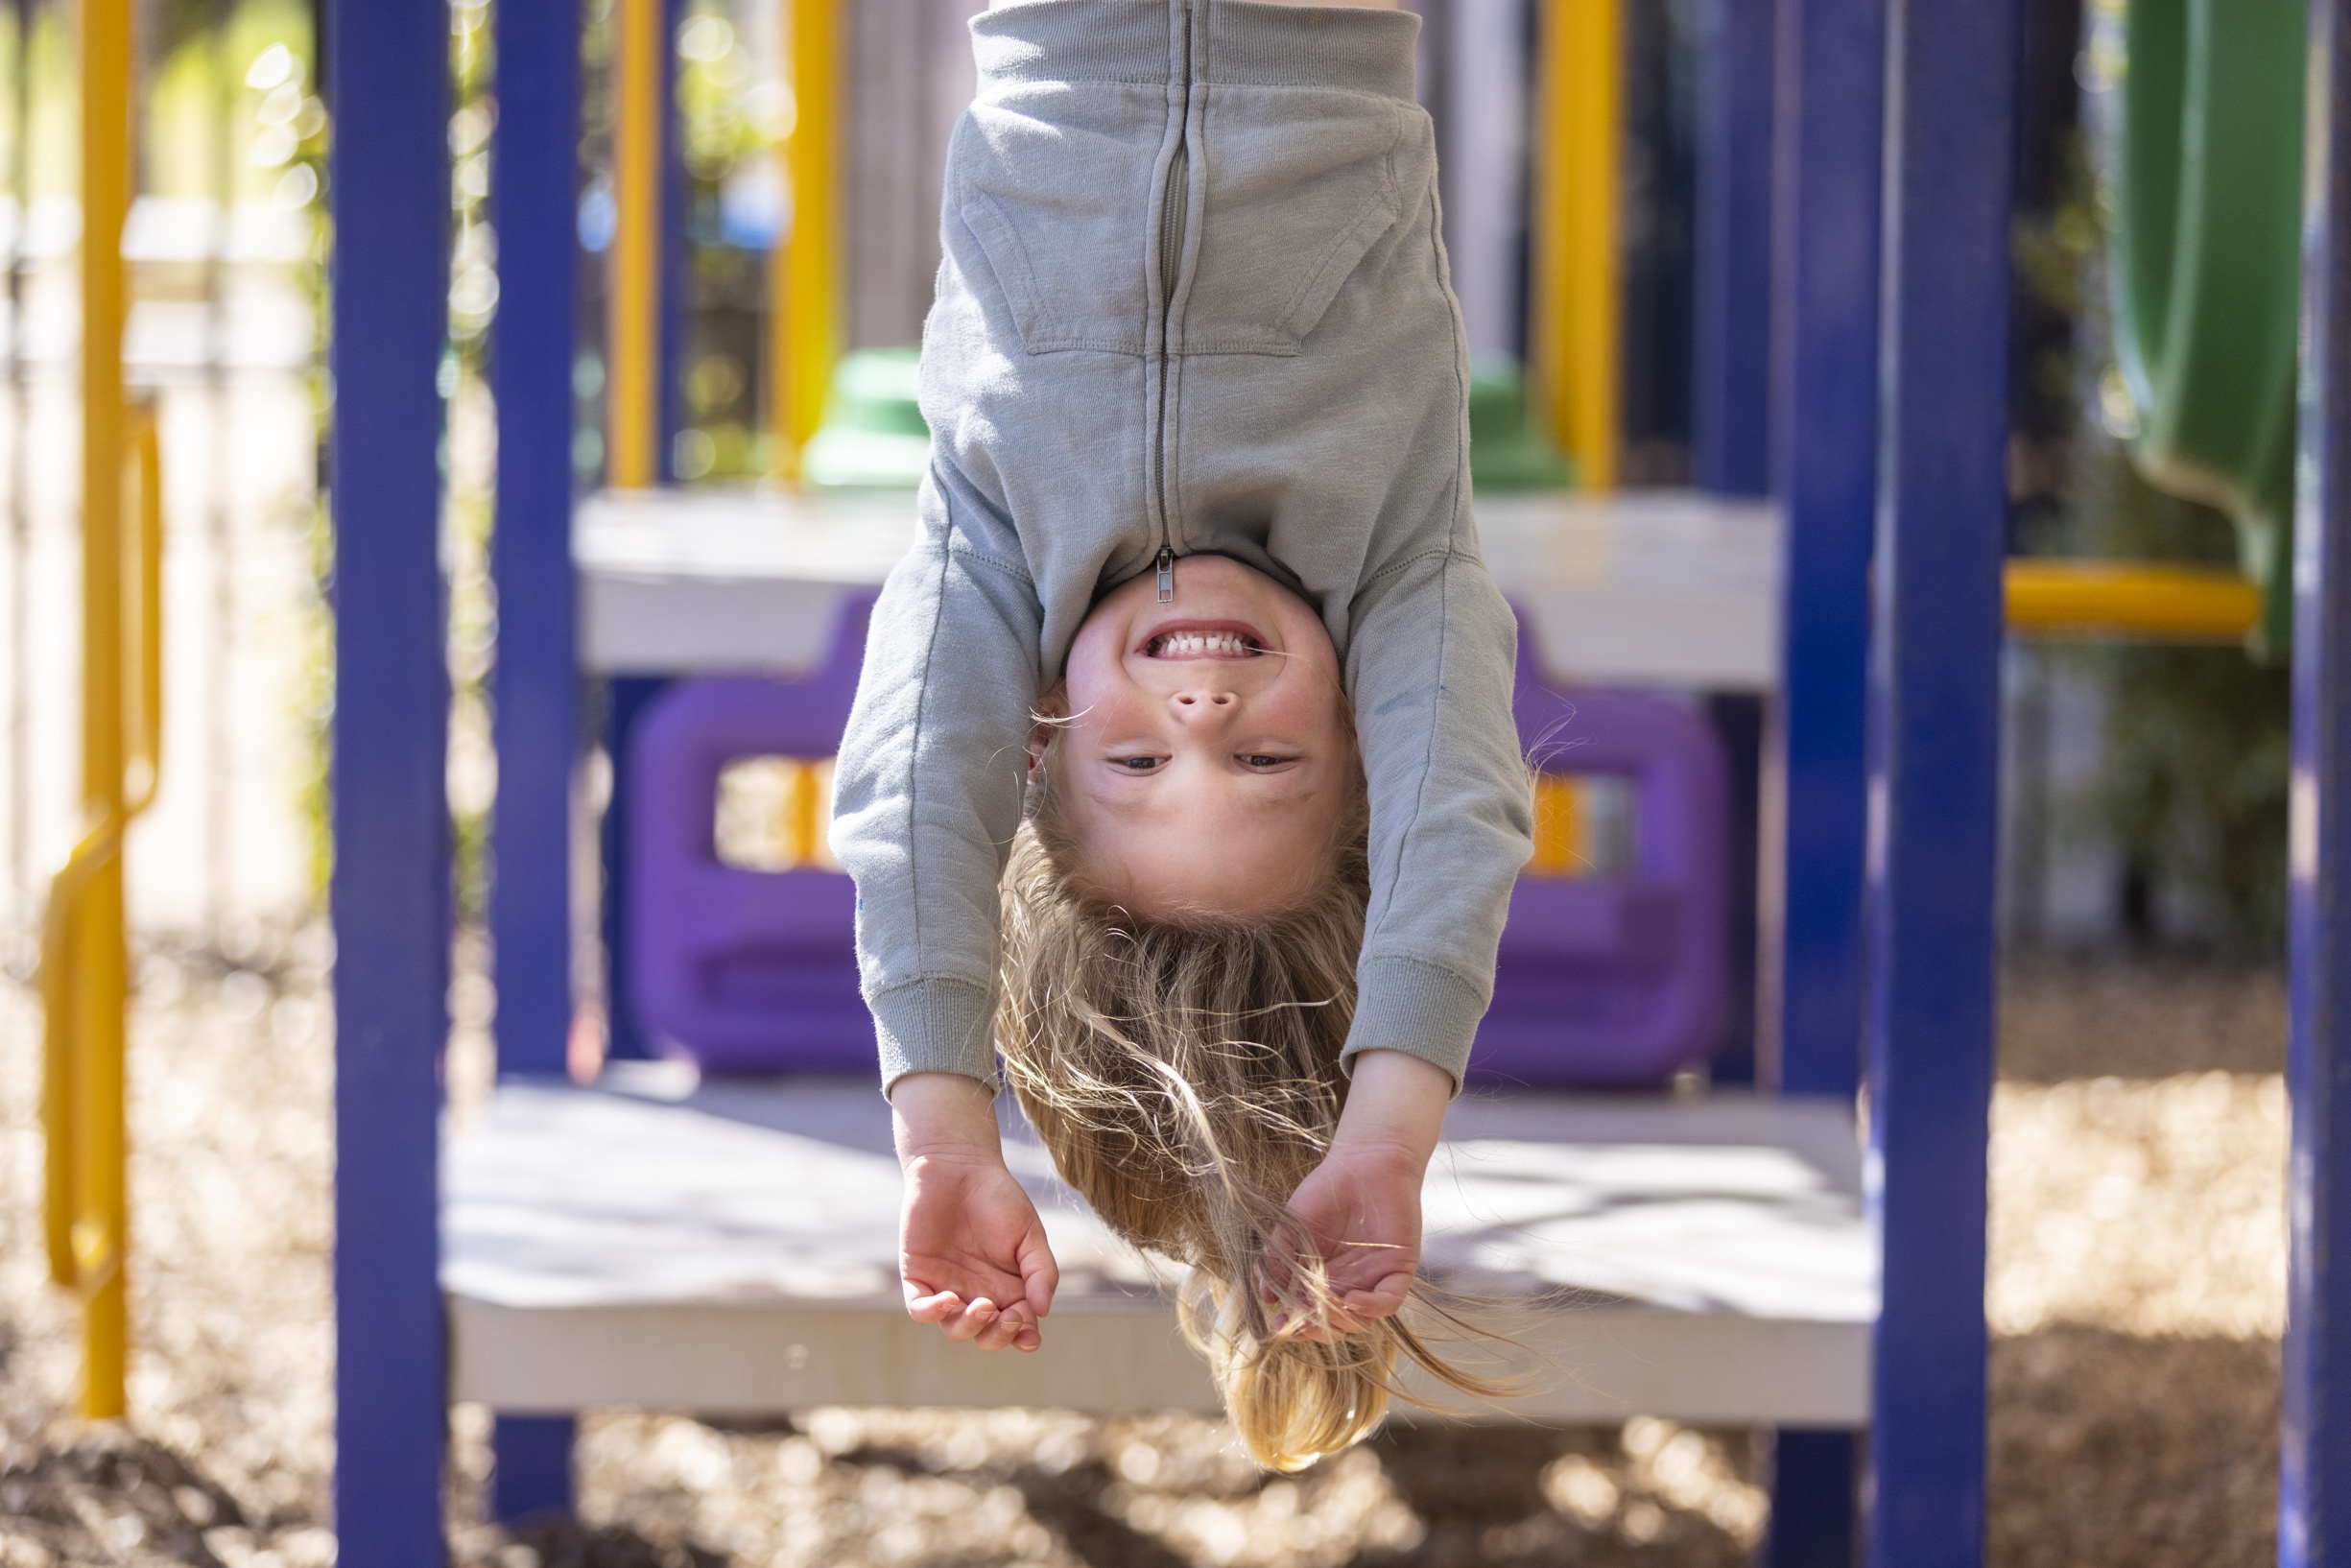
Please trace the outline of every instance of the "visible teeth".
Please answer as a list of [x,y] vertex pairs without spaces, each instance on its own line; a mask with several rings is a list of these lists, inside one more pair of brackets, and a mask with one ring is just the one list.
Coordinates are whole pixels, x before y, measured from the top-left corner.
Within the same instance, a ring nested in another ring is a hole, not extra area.
[[1153,656],[1177,658],[1206,656],[1247,656],[1258,651],[1254,640],[1242,634],[1229,631],[1168,633],[1153,639],[1150,651]]

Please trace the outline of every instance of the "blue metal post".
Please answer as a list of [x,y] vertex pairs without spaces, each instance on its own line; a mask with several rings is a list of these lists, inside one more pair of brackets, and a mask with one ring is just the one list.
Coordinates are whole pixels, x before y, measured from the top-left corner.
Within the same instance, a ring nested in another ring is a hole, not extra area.
[[1864,725],[1877,447],[1879,233],[1885,61],[1885,0],[1780,0],[1780,168],[1774,316],[1780,344],[1778,405],[1785,411],[1776,479],[1786,521],[1781,700],[1775,737],[1785,792],[1775,1053],[1769,1075],[1781,1090],[1850,1097],[1858,1088],[1864,976],[1863,898],[1866,777]]
[[1707,54],[1698,164],[1695,382],[1693,414],[1696,473],[1700,487],[1726,493],[1761,496],[1770,480],[1772,210],[1775,47],[1774,0],[1715,0]]
[[443,1560],[440,1485],[445,1431],[442,1306],[438,1278],[438,1065],[445,1041],[451,886],[444,753],[448,706],[443,583],[439,562],[440,397],[436,384],[445,340],[449,200],[447,154],[448,19],[440,6],[328,0],[325,16],[335,132],[329,187],[333,212],[331,493],[334,524],[337,686],[332,742],[336,1036],[336,1526],[344,1568],[412,1568]]
[[2344,0],[2311,0],[2308,77],[2299,456],[2296,491],[2293,765],[2291,794],[2291,1024],[2288,1079],[2292,1106],[2289,1200],[2290,1270],[2285,1361],[2278,1561],[2285,1568],[2321,1568],[2351,1563],[2351,1314],[2337,1311],[2351,1294],[2351,22]]
[[1758,1082],[1757,1061],[1759,965],[1758,892],[1761,847],[1761,789],[1767,705],[1764,699],[1751,693],[1713,693],[1706,700],[1707,713],[1723,744],[1729,766],[1731,821],[1727,848],[1730,855],[1728,945],[1725,978],[1729,1015],[1725,1036],[1709,1068],[1709,1083],[1718,1086],[1753,1086]]
[[1858,1512],[1857,1437],[1851,1431],[1782,1428],[1772,1435],[1770,1455],[1771,1501],[1767,1538],[1756,1559],[1765,1568],[1850,1568],[1856,1559]]
[[606,962],[606,1059],[647,1059],[654,1054],[634,1010],[632,967],[627,915],[629,895],[628,825],[633,782],[627,759],[635,724],[670,682],[659,677],[613,676],[606,684],[606,709],[603,730],[610,770],[611,786],[599,839],[604,885],[601,932]]
[[1983,1312],[1988,1111],[1993,1069],[1994,915],[2009,281],[2008,254],[2019,0],[1894,0],[1889,21],[1883,413],[1871,674],[1869,1100],[1871,1202],[1883,1243],[1883,1303],[1874,1342],[1867,1560],[1878,1568],[1977,1568],[1983,1558],[1986,1334]]
[[[579,0],[501,0],[495,17],[498,104],[491,192],[503,286],[492,329],[491,369],[499,430],[496,518],[490,552],[500,629],[490,682],[499,782],[492,819],[489,922],[493,943],[500,1076],[563,1072],[572,1015],[570,858],[572,784],[580,733],[574,576],[571,550],[581,18]],[[493,1433],[492,1512],[499,1519],[570,1510],[573,1423],[568,1417],[498,1417]]]
[[578,0],[503,0],[496,14],[499,118],[493,144],[492,202],[504,279],[490,343],[498,428],[497,510],[489,561],[497,593],[499,637],[490,678],[500,784],[492,817],[493,875],[488,917],[494,943],[500,1073],[561,1073],[571,1014],[569,854],[572,780],[580,731],[571,524],[580,23]]
[[575,1509],[574,1461],[576,1423],[570,1415],[517,1415],[499,1414],[493,1429],[493,1459],[489,1489],[489,1512],[493,1519],[504,1524],[534,1516],[568,1515]]
[[[1875,516],[1879,252],[1885,72],[1885,0],[1777,0],[1772,315],[1776,410],[1774,480],[1784,517],[1782,683],[1771,740],[1783,783],[1775,1012],[1758,1075],[1784,1091],[1852,1098],[1859,1087],[1863,1006],[1869,568]],[[1775,1444],[1769,1533],[1760,1557],[1770,1568],[1829,1568],[1854,1556],[1858,1444],[1851,1432],[1779,1432]]]

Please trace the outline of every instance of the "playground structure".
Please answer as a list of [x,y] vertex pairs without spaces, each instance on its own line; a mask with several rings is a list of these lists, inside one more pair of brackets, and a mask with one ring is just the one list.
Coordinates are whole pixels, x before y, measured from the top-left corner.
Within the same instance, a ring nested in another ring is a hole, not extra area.
[[[1908,17],[1892,63],[1903,74],[1889,236],[1888,465],[1868,462],[1877,400],[1877,155],[1881,58],[1868,7],[1812,5],[1787,22],[1799,92],[1777,110],[1798,150],[1787,202],[1797,264],[1775,283],[1792,323],[1779,487],[1789,519],[1775,649],[1792,789],[1779,1087],[1849,1097],[1866,979],[1884,1287],[1870,1377],[1806,1410],[1767,1390],[1754,1418],[1851,1428],[1866,1391],[1877,1499],[1868,1532],[1872,1561],[1974,1561],[1970,1507],[1981,1503],[1981,1296],[1982,1103],[1987,1088],[1993,665],[2001,613],[1998,329],[2006,302],[2004,136],[2008,13],[1997,4]],[[432,1063],[441,1036],[446,906],[434,443],[443,294],[434,239],[446,207],[442,30],[394,7],[338,11],[338,437],[342,668],[338,766],[342,1208],[344,1343],[369,1347],[341,1360],[343,1536],[353,1562],[416,1560],[438,1523],[440,1310]],[[578,718],[569,412],[577,18],[560,8],[501,10],[500,235],[505,269],[562,285],[511,291],[499,316],[501,607],[498,962],[502,1042],[511,1071],[559,1068],[571,1020],[565,862]],[[2341,398],[2321,354],[2309,378],[2301,670],[2305,689],[2297,845],[2297,1180],[2324,1182],[2329,1124],[2310,1115],[2337,1029],[2323,877],[2342,847],[2334,705],[2346,658],[2331,527],[2338,484],[2329,439]],[[2125,581],[2120,612],[2044,593],[2043,626],[2129,626],[2165,593],[2173,633],[2232,635],[2251,620],[2237,583]],[[1886,837],[1869,901],[1874,962],[1861,962],[1864,588],[1879,495],[1877,688]],[[1783,1436],[1777,1554],[1795,1552],[1793,1526],[1838,1536],[1852,1467],[1835,1432]],[[2303,1404],[2289,1440],[2289,1519],[2323,1519],[2328,1409]],[[546,1419],[502,1422],[502,1494],[522,1502],[565,1435]],[[2297,1248],[2295,1345],[2323,1350],[2326,1249]],[[459,1295],[457,1388],[487,1396],[477,1333]],[[863,1366],[879,1345],[853,1338],[797,1343],[806,1366]],[[502,1396],[509,1412],[562,1411],[577,1386]],[[2313,317],[2337,321],[2329,269],[2314,266]],[[540,1369],[595,1365],[591,1345],[547,1350]],[[1807,1518],[1792,1488],[1846,1476]],[[2320,1185],[2296,1214],[2320,1226],[2339,1213]],[[2314,12],[2316,59],[2331,67],[2331,15]],[[2318,219],[2336,222],[2330,139]],[[801,124],[821,146],[820,94],[808,95]],[[1905,148],[1964,145],[1926,170]],[[593,648],[596,568],[585,548],[588,646]],[[2011,571],[2006,588],[2011,620],[2033,588]],[[2324,1535],[2302,1534],[2303,1560],[2324,1561]],[[814,1396],[788,1383],[759,1397],[794,1403]],[[821,1397],[871,1396],[851,1377]],[[825,341],[803,321],[787,344]],[[1714,1146],[1763,1135],[1714,1128]],[[1172,1383],[1134,1395],[1178,1402]]]
[[126,396],[121,347],[127,304],[121,238],[131,197],[131,7],[102,2],[84,9],[81,273],[84,351],[82,356],[83,787],[78,840],[49,887],[42,943],[45,1232],[52,1278],[83,1298],[84,1355],[82,1407],[94,1419],[123,1414],[129,1344],[123,1260],[127,1240],[123,1060],[127,983],[122,851],[126,828],[154,798],[161,757],[161,508],[158,442],[153,405]]

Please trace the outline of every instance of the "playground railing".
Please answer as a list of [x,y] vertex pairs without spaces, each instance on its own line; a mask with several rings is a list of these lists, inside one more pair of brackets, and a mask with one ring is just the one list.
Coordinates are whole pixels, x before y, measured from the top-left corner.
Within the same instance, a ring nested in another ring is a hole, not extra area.
[[119,641],[95,645],[84,681],[85,725],[118,724],[125,762],[119,780],[87,780],[83,831],[52,880],[43,921],[40,980],[44,1017],[45,1233],[52,1278],[88,1302],[83,1401],[92,1417],[121,1414],[126,1343],[119,1307],[104,1309],[97,1300],[120,1276],[126,1242],[123,1016],[124,915],[118,872],[126,829],[154,800],[159,776],[161,720],[161,508],[158,431],[153,400],[140,400],[128,410],[126,485],[136,496],[123,511],[136,526],[132,550],[114,552],[120,575],[85,578],[84,615],[101,622],[100,596],[120,595]]

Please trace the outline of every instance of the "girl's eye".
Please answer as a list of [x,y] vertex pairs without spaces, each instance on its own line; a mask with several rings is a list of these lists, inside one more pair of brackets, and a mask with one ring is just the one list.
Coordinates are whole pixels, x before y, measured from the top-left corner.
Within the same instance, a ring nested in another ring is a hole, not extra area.
[[1125,757],[1112,759],[1115,765],[1128,771],[1139,773],[1151,772],[1157,766],[1158,758],[1148,755]]
[[1268,754],[1247,754],[1243,759],[1247,766],[1254,768],[1270,768],[1278,765],[1283,759]]

